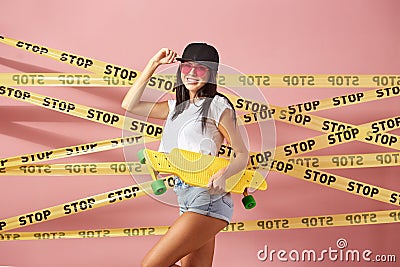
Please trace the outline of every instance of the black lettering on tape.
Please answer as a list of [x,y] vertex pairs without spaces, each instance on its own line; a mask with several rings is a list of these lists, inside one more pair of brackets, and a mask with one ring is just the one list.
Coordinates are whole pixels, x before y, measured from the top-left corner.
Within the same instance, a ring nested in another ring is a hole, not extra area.
[[250,156],[251,164],[251,165],[255,167],[260,166],[268,167],[268,162],[269,160],[272,156],[272,152],[270,151],[263,151],[265,152],[255,154]]
[[6,165],[4,164],[8,162],[8,159],[0,159],[0,166],[3,167]]
[[45,151],[47,152],[36,153],[24,156],[21,156],[21,162],[24,163],[39,161],[46,160],[50,159],[50,157],[53,153],[53,151]]
[[281,110],[280,113],[279,119],[284,120],[288,120],[286,121],[293,122],[298,124],[307,125],[305,124],[311,122],[311,118],[309,115],[305,115],[300,113],[297,114],[287,115],[287,110]]
[[20,226],[24,226],[25,225],[43,221],[47,220],[51,214],[51,211],[49,210],[44,210],[38,212],[25,215],[19,217],[18,221],[20,222]]
[[87,112],[87,116],[86,117],[90,119],[94,119],[101,122],[113,125],[115,123],[119,121],[120,119],[119,115],[115,114],[111,114],[107,112],[99,110],[91,109],[90,108]]
[[63,74],[59,75],[58,76],[58,80],[64,85],[72,85],[81,84],[90,85],[90,77],[89,75],[75,74],[70,74],[66,75]]
[[31,97],[31,95],[29,92],[18,89],[12,88],[10,87],[0,86],[0,95],[4,95],[12,98],[25,100]]
[[305,217],[301,219],[302,224],[306,225],[306,227],[318,227],[329,226],[333,226],[333,217],[329,216],[321,216],[319,217]]
[[379,133],[373,133],[372,131],[368,131],[367,133],[367,137],[365,137],[365,140],[379,144],[391,146],[397,143],[398,139],[397,136],[387,134]]
[[218,155],[223,155],[229,157],[231,157],[231,155],[235,156],[235,154],[233,150],[230,146],[222,145],[221,146],[219,152],[218,150]]
[[238,80],[242,85],[243,86],[270,86],[270,76],[256,75],[240,75],[238,78]]
[[316,84],[314,83],[315,77],[310,75],[309,76],[305,75],[304,75],[285,75],[287,76],[283,76],[282,81],[288,86],[313,86]]
[[346,156],[335,156],[331,158],[332,163],[334,163],[337,167],[340,166],[360,166],[364,164],[363,161],[363,156],[359,155],[358,156],[354,155],[350,155]]
[[391,86],[400,85],[400,76],[373,76],[372,79],[372,81],[376,83],[377,86]]
[[0,221],[0,230],[3,230],[7,225],[8,224],[4,221]]
[[241,109],[246,111],[257,112],[265,110],[269,110],[268,105],[244,99],[239,98],[239,99],[236,100],[236,106],[234,106],[238,109]]
[[400,212],[394,211],[393,211],[389,213],[389,217],[392,218],[393,218],[394,221],[400,221]]
[[58,99],[47,97],[45,97],[42,104],[43,106],[48,107],[53,109],[58,110],[65,112],[69,112],[73,110],[75,110],[75,105],[72,103],[61,101]]
[[109,203],[113,203],[117,201],[123,201],[123,200],[137,197],[137,196],[136,192],[140,191],[140,188],[136,186],[133,186],[135,187],[117,190],[109,193],[108,195]]
[[289,225],[289,221],[286,219],[276,219],[272,220],[263,220],[257,221],[257,225],[260,229],[264,230],[281,229],[286,229],[290,227]]
[[229,223],[222,231],[225,232],[232,232],[243,231],[245,230],[244,223],[242,222],[233,222]]
[[296,113],[308,112],[312,111],[316,111],[319,105],[320,105],[320,101],[318,100],[316,101],[302,103],[294,105],[288,106],[288,113],[292,115]]
[[359,224],[376,223],[377,221],[377,215],[374,213],[363,213],[361,214],[350,214],[345,216],[345,220],[349,222],[351,224]]
[[326,174],[316,170],[308,169],[307,169],[303,177],[308,180],[309,180],[322,184],[327,184],[328,186],[336,182],[336,180],[337,180],[335,176]]
[[351,104],[357,102],[361,102],[361,100],[364,96],[364,92],[360,92],[355,94],[345,95],[341,96],[332,98],[333,104],[333,106],[337,106]]
[[137,77],[137,73],[135,71],[126,69],[124,68],[108,64],[105,68],[104,74],[110,75],[120,78],[124,80],[127,79],[129,82]]
[[151,227],[145,227],[141,228],[127,228],[123,230],[124,234],[128,236],[141,236],[154,235],[155,231],[155,228]]
[[329,134],[327,138],[328,138],[328,142],[331,146],[332,145],[336,143],[339,143],[347,141],[354,139],[356,139],[359,132],[360,131],[356,128],[351,128],[341,132],[336,132],[332,134]]
[[379,194],[379,189],[375,187],[368,185],[362,184],[364,183],[354,181],[350,181],[348,184],[347,191],[352,192],[354,192],[358,194],[373,198],[378,194]]
[[264,110],[257,112],[245,114],[243,116],[243,121],[248,124],[262,120],[273,119],[273,114],[275,113],[275,109],[267,109],[269,110]]
[[38,232],[33,234],[33,236],[37,239],[42,240],[59,239],[64,238],[66,234],[64,233],[66,232]]
[[317,168],[320,166],[319,163],[319,159],[317,158],[312,158],[305,157],[301,158],[291,158],[287,159],[290,163],[299,165],[304,166],[310,168],[310,167]]
[[24,48],[25,46],[25,50],[30,50],[35,53],[39,53],[41,54],[49,52],[47,51],[49,50],[45,47],[41,47],[27,42],[18,41],[16,44],[16,46],[20,48]]
[[97,146],[97,145],[95,142],[94,144],[90,144],[77,146],[68,148],[66,148],[66,151],[67,155],[77,154],[93,152]]
[[52,173],[50,165],[24,165],[19,167],[19,169],[24,173],[28,173],[32,174],[37,173],[45,173],[49,174]]
[[400,94],[400,88],[397,86],[393,87],[386,88],[380,89],[375,90],[377,98],[388,97],[395,96]]
[[94,198],[87,198],[89,199],[74,202],[67,204],[64,205],[64,214],[68,214],[75,213],[89,209],[93,208],[93,206],[96,202]]
[[5,233],[0,233],[0,240],[19,240],[21,236],[19,235],[21,234],[13,233],[15,234]]
[[297,154],[302,152],[311,151],[316,143],[315,140],[311,139],[308,139],[310,140],[303,141],[289,145],[288,145],[284,147],[285,155],[285,156],[289,156],[293,154]]
[[281,172],[287,173],[289,171],[293,170],[293,165],[290,163],[286,163],[282,161],[274,160],[271,163],[271,170],[273,169],[278,171]]
[[87,68],[93,65],[93,61],[90,59],[71,54],[66,53],[62,53],[60,58],[59,60],[70,64],[73,65],[78,65],[76,66]]
[[131,125],[130,130],[148,135],[148,136],[152,136],[157,137],[161,135],[163,130],[161,126],[155,126],[151,124],[144,122],[133,120],[131,123]]
[[140,143],[140,140],[144,137],[142,136],[135,136],[131,137],[127,137],[122,139],[116,140],[111,140],[112,147],[116,147],[120,145],[123,146],[139,143]]
[[396,164],[396,166],[399,162],[399,157],[400,153],[394,153],[390,154],[386,153],[388,154],[379,154],[375,157],[377,161],[381,164]]
[[345,124],[340,124],[336,122],[327,120],[324,120],[322,124],[323,125],[322,128],[323,131],[338,132],[339,132],[352,128],[352,127],[344,125]]
[[116,173],[137,172],[142,172],[142,165],[138,162],[129,162],[125,163],[113,163],[108,167]]
[[389,202],[397,205],[400,205],[400,194],[396,193],[392,193],[390,196],[390,198]]
[[103,230],[96,230],[80,231],[79,230],[78,235],[82,237],[83,238],[96,238],[109,237],[110,233],[110,230],[106,229],[101,229]]
[[97,173],[97,165],[92,163],[93,164],[69,164],[65,165],[64,169],[70,173]]
[[375,133],[377,133],[380,131],[389,131],[390,129],[399,128],[400,126],[400,117],[392,118],[373,123],[370,127],[374,130],[371,132]]
[[[44,75],[30,74],[17,74],[12,76],[12,80],[16,82],[18,86],[20,84],[26,85],[30,85],[39,84],[43,85],[44,83]],[[26,93],[28,93],[27,91]]]
[[332,86],[359,86],[359,76],[352,76],[348,75],[344,76],[338,75],[334,75],[336,76],[328,76],[327,80],[331,83]]

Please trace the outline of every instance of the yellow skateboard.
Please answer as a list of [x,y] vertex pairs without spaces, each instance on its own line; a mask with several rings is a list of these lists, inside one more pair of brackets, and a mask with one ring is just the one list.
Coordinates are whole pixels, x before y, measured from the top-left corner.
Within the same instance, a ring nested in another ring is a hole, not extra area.
[[[202,187],[207,187],[210,177],[215,173],[229,164],[229,160],[226,159],[175,148],[169,154],[147,149],[143,149],[138,152],[139,159],[142,164],[146,164],[154,181],[152,187],[154,194],[161,195],[167,190],[163,180],[157,179],[158,173],[167,173],[177,175],[181,180],[190,185]],[[247,189],[251,188],[259,190],[267,190],[267,185],[263,176],[255,170],[247,170],[231,177],[226,180],[226,192],[243,193],[244,197],[242,201],[246,209],[250,209],[255,207],[256,203],[253,196],[247,194]]]

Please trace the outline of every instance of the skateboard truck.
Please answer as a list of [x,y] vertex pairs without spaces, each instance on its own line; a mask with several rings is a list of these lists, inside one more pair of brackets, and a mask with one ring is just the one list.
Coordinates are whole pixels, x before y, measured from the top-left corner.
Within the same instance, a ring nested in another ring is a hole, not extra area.
[[246,210],[247,209],[251,209],[255,207],[256,206],[256,202],[253,196],[248,194],[248,190],[246,187],[243,193],[244,197],[242,198],[242,202]]
[[137,153],[140,163],[146,165],[153,180],[151,187],[155,195],[161,195],[165,193],[167,189],[165,184],[163,180],[158,179],[159,172],[158,172],[151,167],[150,164],[146,164],[146,159],[144,153],[144,149],[142,149],[137,152]]

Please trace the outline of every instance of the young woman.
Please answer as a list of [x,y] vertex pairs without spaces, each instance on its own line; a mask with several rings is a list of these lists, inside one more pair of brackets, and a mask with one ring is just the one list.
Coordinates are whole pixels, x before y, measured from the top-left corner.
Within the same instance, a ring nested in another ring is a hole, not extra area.
[[[212,266],[216,234],[227,226],[232,216],[233,210],[233,203],[230,194],[225,192],[225,182],[227,178],[245,169],[248,161],[248,152],[241,135],[236,126],[236,118],[234,108],[228,99],[217,91],[216,78],[219,62],[219,56],[217,51],[214,47],[204,43],[192,43],[186,47],[181,58],[177,58],[177,53],[164,47],[151,58],[145,68],[123,100],[122,107],[128,111],[137,115],[166,120],[159,150],[167,153],[174,147],[205,154],[217,155],[218,150],[224,139],[231,145],[237,157],[231,159],[228,167],[219,171],[210,178],[208,188],[203,188],[187,185],[176,176],[174,190],[177,194],[181,215],[173,224],[170,229],[147,254],[142,262],[142,266],[174,266],[180,259],[182,266]],[[180,61],[177,75],[176,99],[153,103],[140,100],[150,78],[160,65],[173,63]]]

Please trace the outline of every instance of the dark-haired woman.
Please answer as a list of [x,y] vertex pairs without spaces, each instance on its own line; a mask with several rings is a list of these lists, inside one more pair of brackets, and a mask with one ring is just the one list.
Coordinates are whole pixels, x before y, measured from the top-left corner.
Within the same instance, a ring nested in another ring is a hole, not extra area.
[[[191,186],[176,177],[174,189],[177,195],[181,215],[173,224],[169,230],[146,255],[142,262],[142,266],[174,266],[180,259],[182,266],[212,266],[216,234],[229,224],[233,211],[233,203],[230,194],[225,192],[225,183],[226,179],[245,169],[248,161],[248,151],[236,124],[236,118],[234,109],[230,101],[223,95],[217,92],[216,78],[219,62],[219,56],[217,51],[213,46],[203,43],[191,43],[186,48],[179,59],[176,52],[166,48],[161,49],[151,58],[145,68],[123,100],[122,107],[132,113],[146,117],[166,120],[159,151],[168,153],[173,147],[216,156],[219,148],[225,139],[232,147],[237,157],[231,159],[227,168],[222,169],[211,177],[207,188]],[[176,99],[154,103],[140,100],[150,78],[160,65],[173,63],[180,61],[177,75]]]

